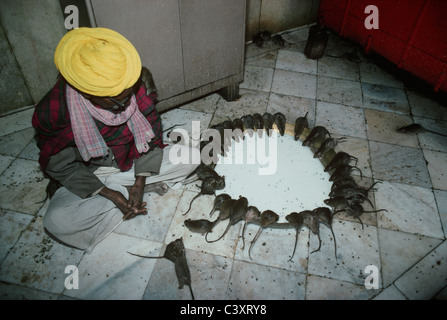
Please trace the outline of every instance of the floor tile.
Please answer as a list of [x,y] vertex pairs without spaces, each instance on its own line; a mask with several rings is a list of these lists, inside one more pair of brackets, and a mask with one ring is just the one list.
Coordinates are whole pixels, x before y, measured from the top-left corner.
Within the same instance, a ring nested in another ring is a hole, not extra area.
[[316,95],[316,76],[314,75],[290,71],[284,70],[275,70],[272,86],[272,92],[280,94],[302,97],[306,98],[315,99]]
[[360,108],[356,108],[339,104],[317,101],[317,120],[316,125],[318,125],[326,127],[330,133],[334,133],[346,136],[361,138],[366,139],[366,132],[364,111]]
[[[305,275],[300,273],[249,263],[236,260],[235,259],[227,293],[227,299],[232,300],[291,300],[304,299],[305,287]],[[273,283],[275,285],[269,285]]]
[[297,43],[305,41],[307,41],[309,33],[309,27],[307,26],[302,26],[304,27],[300,27],[297,29],[282,33],[281,35],[284,40],[290,43]]
[[[128,300],[141,299],[143,295],[153,268],[157,260],[137,257],[130,254],[128,252],[144,255],[153,256],[159,256],[161,245],[160,243],[112,233],[104,240],[97,245],[92,253],[84,255],[78,266],[79,276],[79,289],[64,290],[64,295],[75,298],[86,299],[105,300],[113,299]],[[126,283],[125,287],[122,283]]]
[[248,66],[255,66],[269,68],[275,68],[278,51],[274,50],[276,51],[271,51],[248,58],[245,61],[245,65]]
[[444,136],[428,132],[423,132],[418,134],[418,136],[421,148],[436,151],[447,152],[447,121],[440,121],[432,119],[422,118],[418,117],[414,117],[414,123],[417,123],[421,125],[426,129],[446,135]]
[[[191,250],[186,250],[186,257],[191,276],[191,286],[195,299],[200,300],[222,300],[226,298],[226,292],[233,262],[232,259]],[[144,295],[142,299],[153,300],[160,300],[174,299],[191,300],[191,294],[187,285],[180,289],[178,287],[178,282],[175,272],[174,265],[171,261],[164,259],[160,259],[157,263],[151,277]]]
[[37,145],[37,141],[36,138],[33,138],[28,144],[25,148],[24,147],[18,156],[20,158],[29,160],[38,161],[39,159],[40,151]]
[[245,69],[243,82],[240,84],[240,88],[244,89],[257,90],[268,92],[270,91],[271,87],[274,70],[273,68],[269,68],[254,66],[246,66]]
[[368,61],[369,62],[363,62],[359,64],[360,70],[360,77],[361,81],[365,83],[374,84],[392,87],[397,88],[404,88],[403,83],[394,76],[381,68],[372,62]]
[[294,125],[295,120],[299,117],[304,117],[308,112],[307,119],[310,127],[313,127],[315,124],[315,100],[313,100],[306,98],[292,96],[282,95],[274,93],[271,93],[269,99],[267,111],[273,114],[277,112],[281,112],[285,115],[288,122]]
[[[221,96],[217,94],[212,94],[206,96],[187,103],[181,106],[180,109],[184,109],[194,111],[206,113],[211,113],[215,111],[217,104],[217,103],[221,98]],[[164,122],[163,125],[165,127]]]
[[11,156],[16,156],[23,150],[25,146],[27,146],[34,136],[34,128],[29,128],[20,131],[9,134],[4,136],[0,136],[0,154]]
[[446,167],[447,159],[447,153],[438,152],[429,150],[424,150],[425,159],[428,162],[427,166],[430,174],[431,180],[435,189],[447,190],[447,165]]
[[380,249],[382,272],[382,278],[383,286],[387,287],[391,284],[405,272],[436,247],[443,241],[441,239],[401,232],[380,228],[378,228],[378,233]]
[[31,223],[23,232],[17,243],[2,262],[0,269],[0,280],[6,282],[25,286],[30,288],[43,290],[52,293],[61,293],[65,288],[64,286],[65,280],[68,276],[65,272],[65,268],[69,265],[77,265],[84,253],[82,251],[61,245],[48,237],[43,230],[42,221],[42,217],[37,217]]
[[154,241],[163,242],[165,238],[180,199],[183,193],[183,190],[170,190],[162,196],[155,193],[151,193],[145,194],[143,201],[147,202],[148,215],[140,216],[120,224],[114,231],[116,233]]
[[437,293],[435,297],[432,299],[441,300],[447,300],[447,286],[445,287],[441,290],[441,291]]
[[[305,227],[299,233],[294,257],[290,260],[292,255],[296,237],[295,229],[279,229],[267,228],[261,231],[258,239],[252,246],[252,242],[260,227],[254,224],[249,224],[245,231],[245,246],[243,246],[242,238],[238,243],[235,259],[248,262],[294,271],[305,273],[307,270],[307,264],[309,232]],[[251,245],[252,247],[250,252]]]
[[262,54],[264,54],[268,52],[275,51],[281,48],[281,46],[275,44],[271,41],[270,41],[263,43],[262,47],[258,47],[256,44],[252,43],[246,45],[245,50],[245,59]]
[[352,81],[333,78],[318,76],[317,95],[317,100],[322,101],[333,103],[342,104],[350,106],[360,107],[362,104],[362,93],[360,83],[356,81]]
[[48,183],[48,181],[43,175],[37,162],[23,159],[16,159],[11,165],[7,171],[0,176],[0,203],[2,203],[2,208],[25,213],[34,214],[39,210],[43,203],[39,203],[44,200],[46,196],[46,192],[45,189]]
[[[322,240],[321,251],[309,255],[308,273],[311,274],[354,283],[364,285],[366,277],[364,273],[366,266],[371,265],[376,265],[380,271],[380,261],[377,234],[377,228],[373,226],[364,225],[364,229],[357,223],[347,221],[337,220],[333,222],[333,229],[337,244],[337,260],[334,256],[334,242],[329,240],[332,236],[328,228],[320,228],[320,235]],[[313,240],[311,236],[311,248],[317,248],[318,241],[314,235]]]
[[28,288],[21,286],[12,284],[4,283],[0,283],[0,300],[58,300],[60,295],[58,294],[54,294],[43,291],[36,289]]
[[429,188],[432,186],[429,174],[428,173],[424,156],[421,150],[407,147],[388,144],[380,142],[370,141],[369,144],[370,146],[371,162],[374,178],[381,180],[386,180],[394,182],[402,183]]
[[26,129],[33,127],[31,123],[33,112],[34,114],[34,108],[30,108],[21,112],[15,113],[5,116],[0,116],[0,136],[6,135]]
[[0,155],[0,174],[1,176],[4,172],[10,165],[15,159],[15,157],[10,156],[6,156]]
[[407,298],[394,286],[396,285],[390,285],[390,286],[386,288],[379,294],[372,299],[374,300],[407,300]]
[[302,42],[294,43],[287,45],[287,50],[292,50],[300,52],[304,52],[306,47],[307,41],[300,41]]
[[[191,143],[200,141],[200,132],[204,130],[208,127],[211,120],[212,115],[200,112],[187,110],[183,109],[173,109],[161,115],[163,126],[164,133],[163,134],[163,140],[167,142],[170,141],[168,135],[172,130],[179,129],[182,133],[185,129],[188,136],[184,138],[184,141],[187,137]],[[193,135],[193,130],[198,133]]]
[[336,58],[327,56],[323,56],[322,58],[318,60],[318,75],[327,77],[345,79],[343,80],[359,81],[359,70],[358,63],[349,61],[342,58]]
[[266,111],[267,107],[269,94],[266,92],[262,92],[250,90],[240,89],[240,98],[235,101],[228,102],[223,99],[219,100],[215,114],[216,115],[221,115],[231,119],[239,118],[246,114],[252,114],[257,112],[262,114]]
[[298,51],[293,51],[285,49],[280,49],[278,53],[276,64],[276,69],[292,71],[310,74],[317,74],[317,61],[308,58],[302,53]]
[[405,92],[403,89],[387,86],[375,84],[366,83],[362,83],[363,97],[363,107],[377,110],[384,111],[399,113],[404,114],[410,114],[410,110]]
[[372,289],[368,290],[365,286],[344,281],[322,277],[314,275],[310,275],[307,277],[306,300],[367,300],[374,296],[377,290]]
[[19,238],[22,232],[28,225],[32,221],[33,216],[26,214],[21,213],[8,210],[0,209],[0,262],[4,259],[9,251],[15,244]]
[[410,107],[411,111],[414,116],[427,118],[434,119],[442,121],[447,121],[447,106],[420,93],[411,90],[407,90],[407,94]]
[[441,221],[444,232],[445,237],[447,238],[447,191],[435,190],[434,189],[434,193]]
[[397,129],[407,125],[412,124],[412,120],[409,115],[405,115],[368,109],[364,109],[367,126],[367,131],[368,139],[370,140],[383,142],[391,144],[396,144],[409,147],[417,148],[419,147],[418,136],[406,134],[396,132]]
[[437,247],[395,282],[396,287],[407,297],[412,300],[431,299],[443,288],[447,285],[447,270],[446,266],[447,248],[447,241],[445,241]]
[[329,32],[328,33],[328,40],[326,49],[326,53],[337,56],[339,56],[345,53],[350,52],[358,52],[360,48],[359,45],[348,39],[346,39],[331,31]]
[[433,192],[431,189],[384,181],[376,186],[375,198],[377,207],[382,208],[387,210],[387,212],[378,212],[378,223],[379,227],[416,234],[439,238],[443,238],[444,236]]

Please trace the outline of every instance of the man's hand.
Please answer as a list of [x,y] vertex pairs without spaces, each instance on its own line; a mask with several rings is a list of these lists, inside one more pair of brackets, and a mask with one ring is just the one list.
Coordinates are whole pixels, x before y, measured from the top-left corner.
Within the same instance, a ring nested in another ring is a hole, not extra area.
[[143,215],[147,214],[146,203],[142,203],[142,196],[140,199],[140,207],[129,205],[129,201],[126,198],[121,192],[117,191],[105,187],[98,193],[101,195],[112,201],[123,214],[123,220],[127,220],[132,218],[138,215],[143,214]]
[[132,218],[137,215],[142,214],[147,214],[147,209],[145,208],[147,204],[146,202],[143,202],[144,189],[146,181],[146,177],[142,176],[137,176],[134,184],[129,190],[129,199],[127,205],[127,209],[129,212],[124,216],[124,220]]

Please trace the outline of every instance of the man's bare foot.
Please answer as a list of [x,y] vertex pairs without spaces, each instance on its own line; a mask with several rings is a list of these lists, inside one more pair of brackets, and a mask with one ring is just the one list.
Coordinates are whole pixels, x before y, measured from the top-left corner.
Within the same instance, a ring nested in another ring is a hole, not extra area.
[[157,182],[155,183],[149,184],[145,186],[144,191],[145,193],[150,192],[154,192],[161,196],[168,192],[169,188],[165,182]]

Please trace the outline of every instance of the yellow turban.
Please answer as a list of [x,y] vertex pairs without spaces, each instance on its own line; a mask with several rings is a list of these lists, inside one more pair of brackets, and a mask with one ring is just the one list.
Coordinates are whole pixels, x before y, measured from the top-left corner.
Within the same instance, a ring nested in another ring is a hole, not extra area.
[[56,49],[54,59],[55,64],[62,75],[72,86],[85,93],[102,97],[119,95],[124,90],[134,85],[140,75],[142,67],[140,57],[136,49],[127,39],[117,32],[106,28],[90,28],[82,27],[68,32],[60,41]]

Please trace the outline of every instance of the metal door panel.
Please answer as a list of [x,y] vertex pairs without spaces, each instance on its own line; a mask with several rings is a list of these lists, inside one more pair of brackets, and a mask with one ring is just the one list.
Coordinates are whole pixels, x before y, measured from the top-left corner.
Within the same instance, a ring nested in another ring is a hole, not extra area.
[[124,35],[136,48],[140,55],[143,65],[147,67],[153,75],[158,92],[158,99],[162,100],[183,92],[185,90],[184,85],[179,11],[178,0],[134,0],[130,1],[114,0],[91,0],[94,15],[97,27],[106,27],[117,31]]
[[242,72],[243,64],[245,21],[245,14],[246,2],[239,0],[179,0],[182,36],[185,89],[190,90],[223,78]]

